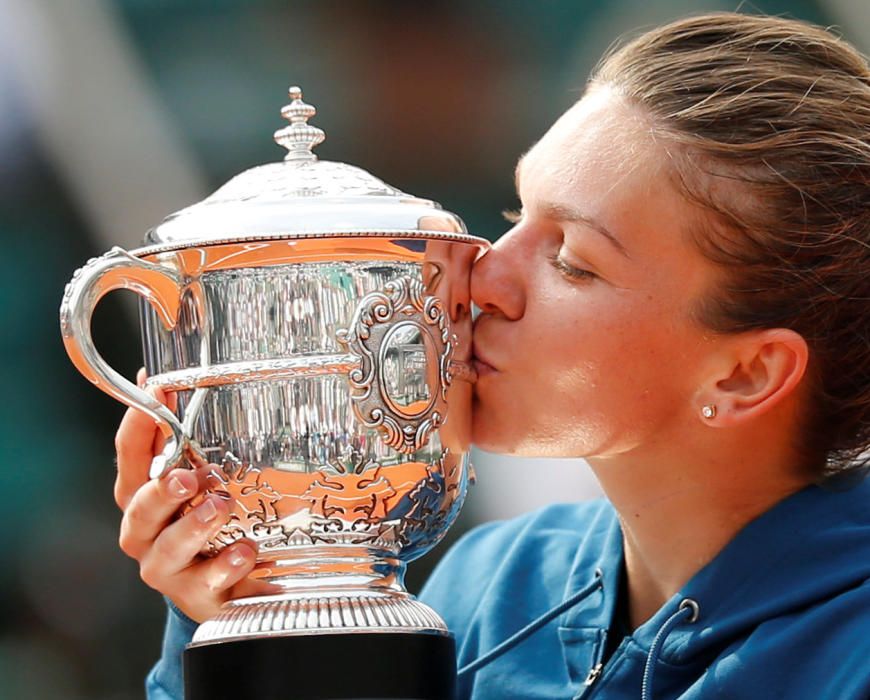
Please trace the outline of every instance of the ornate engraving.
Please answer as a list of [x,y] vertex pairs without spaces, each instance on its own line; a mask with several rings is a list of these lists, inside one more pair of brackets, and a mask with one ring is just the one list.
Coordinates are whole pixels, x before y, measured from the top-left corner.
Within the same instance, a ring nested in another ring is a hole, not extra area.
[[448,518],[450,511],[458,496],[458,480],[457,476],[458,464],[453,460],[447,472],[447,463],[448,451],[445,451],[440,460],[427,469],[427,478],[421,482],[409,493],[408,497],[413,506],[406,517],[404,525],[403,537],[407,540],[411,532],[416,531],[428,533],[445,531],[450,524],[445,522]]
[[[214,475],[243,506],[237,509],[235,527],[243,526],[245,518],[265,557],[269,576],[285,576],[305,584],[282,595],[234,600],[225,605],[221,613],[198,628],[192,643],[319,632],[378,631],[421,631],[445,634],[446,626],[432,610],[406,594],[389,590],[388,584],[399,569],[397,555],[403,559],[416,549],[424,551],[447,530],[461,505],[464,489],[461,476],[463,460],[444,451],[438,460],[430,464],[408,462],[386,467],[352,454],[311,474],[311,487],[300,499],[309,503],[307,521],[295,513],[295,528],[281,517],[280,505],[295,497],[269,485],[261,471],[244,468],[229,452]],[[359,577],[382,581],[383,593],[354,583]],[[357,576],[348,582],[340,581],[349,569]],[[224,529],[230,539],[239,537],[229,526]],[[333,588],[317,589],[322,581],[332,582]],[[342,545],[338,548],[318,550],[317,545]]]
[[[366,427],[378,429],[385,443],[400,452],[411,455],[426,444],[432,432],[442,425],[446,418],[447,390],[452,380],[451,361],[456,341],[450,330],[449,321],[440,298],[426,295],[421,281],[407,277],[400,277],[386,284],[384,291],[370,293],[360,301],[348,329],[338,331],[337,338],[360,362],[349,374],[354,412]],[[409,331],[423,341],[418,343],[408,342],[403,345],[399,330]],[[392,353],[396,365],[392,373],[394,383],[390,383],[390,368],[385,365]],[[405,391],[405,402],[397,397]]]
[[314,545],[362,545],[393,554],[421,544],[421,538],[438,538],[447,530],[461,502],[460,461],[445,450],[437,460],[429,464],[410,462],[387,467],[351,454],[308,475],[290,474],[270,469],[270,477],[258,469],[244,466],[230,451],[225,454],[222,464],[214,468],[207,477],[208,492],[236,502],[229,521],[210,542],[207,553],[212,554],[244,537],[255,539],[263,551]]

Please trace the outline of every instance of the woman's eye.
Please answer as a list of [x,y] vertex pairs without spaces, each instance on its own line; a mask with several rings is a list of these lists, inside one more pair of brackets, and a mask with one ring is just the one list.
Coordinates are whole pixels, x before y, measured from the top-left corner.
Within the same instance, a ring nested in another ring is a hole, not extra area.
[[548,257],[550,265],[565,276],[573,280],[590,280],[596,277],[595,273],[588,270],[575,267],[567,263],[556,254]]
[[522,218],[522,212],[518,210],[502,210],[502,217],[508,222],[512,224],[516,224],[520,222]]

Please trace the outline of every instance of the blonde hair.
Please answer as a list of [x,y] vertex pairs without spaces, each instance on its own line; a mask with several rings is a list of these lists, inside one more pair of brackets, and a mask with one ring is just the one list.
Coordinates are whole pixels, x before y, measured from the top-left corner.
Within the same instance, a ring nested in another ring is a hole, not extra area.
[[818,26],[780,18],[717,12],[684,19],[647,32],[605,56],[592,76],[592,84],[605,84],[644,109],[671,154],[675,178],[684,194],[705,212],[692,234],[703,253],[726,271],[721,288],[698,306],[698,318],[716,332],[729,333],[769,327],[788,327],[803,335],[811,350],[810,393],[800,448],[820,476],[867,467],[870,438],[870,69],[865,59],[848,43]]

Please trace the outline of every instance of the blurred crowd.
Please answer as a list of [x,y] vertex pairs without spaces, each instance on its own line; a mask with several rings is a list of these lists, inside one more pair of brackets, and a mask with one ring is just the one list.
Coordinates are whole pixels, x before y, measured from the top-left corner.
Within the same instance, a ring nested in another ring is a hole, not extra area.
[[[199,200],[241,170],[283,157],[272,139],[289,84],[300,84],[319,114],[311,121],[327,132],[319,157],[356,164],[405,191],[431,198],[463,217],[471,231],[494,240],[506,227],[499,212],[516,205],[512,173],[516,160],[577,97],[594,62],[619,35],[691,12],[738,8],[737,0],[467,0],[412,2],[347,0],[3,0],[0,4],[0,236],[2,241],[0,378],[6,398],[0,405],[2,528],[6,534],[0,562],[0,698],[53,698],[111,700],[142,697],[142,678],[158,653],[164,602],[139,581],[137,568],[116,547],[119,513],[113,501],[113,434],[124,408],[89,385],[68,363],[60,339],[56,313],[65,282],[87,258],[117,244],[135,248],[147,229],[175,210]],[[476,453],[479,482],[452,537],[479,520],[508,516],[551,500],[585,498],[596,492],[582,463],[511,460]],[[862,0],[757,0],[739,9],[794,16],[837,27],[857,46],[870,49],[870,13]],[[94,336],[104,358],[131,377],[142,362],[134,303],[126,292],[106,298],[95,315]],[[444,545],[411,567],[410,589],[417,589]]]

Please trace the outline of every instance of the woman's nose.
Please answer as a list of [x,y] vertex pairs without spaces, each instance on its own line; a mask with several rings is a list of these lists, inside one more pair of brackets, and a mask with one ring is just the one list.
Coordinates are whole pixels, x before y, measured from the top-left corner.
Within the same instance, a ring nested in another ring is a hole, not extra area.
[[471,299],[483,313],[499,314],[511,320],[517,320],[523,316],[525,305],[525,294],[523,272],[531,262],[527,260],[523,261],[520,255],[521,251],[515,236],[510,232],[501,237],[487,253],[477,260],[472,270],[471,279]]

